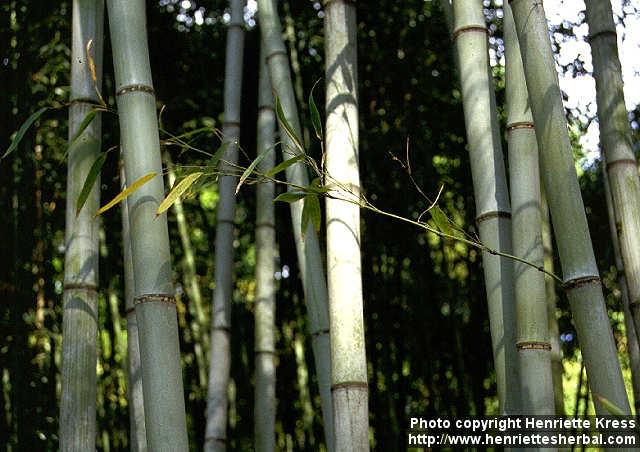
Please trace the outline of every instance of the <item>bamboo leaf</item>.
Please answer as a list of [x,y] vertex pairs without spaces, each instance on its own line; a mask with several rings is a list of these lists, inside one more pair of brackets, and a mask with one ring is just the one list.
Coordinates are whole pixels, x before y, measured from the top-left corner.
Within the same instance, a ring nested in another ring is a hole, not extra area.
[[313,92],[316,86],[320,80],[318,80],[314,85],[311,91],[309,98],[309,105],[311,117],[312,124],[314,128],[316,135],[319,140],[323,140],[323,132],[320,114],[316,105],[315,101],[313,97]]
[[288,191],[283,193],[282,193],[275,198],[274,202],[278,201],[281,202],[292,203],[300,200],[306,197],[308,193],[300,191]]
[[255,168],[264,158],[267,154],[273,150],[273,147],[263,152],[258,155],[245,170],[241,176],[237,185],[235,192],[237,194],[240,188],[243,183],[253,172]]
[[618,416],[624,416],[626,415],[620,408],[610,401],[604,397],[598,394],[594,394],[595,398],[599,401],[610,414]]
[[300,161],[305,159],[306,156],[304,154],[300,154],[293,157],[282,162],[265,173],[265,176],[272,177],[281,172],[292,165]]
[[224,155],[225,152],[229,145],[229,142],[223,142],[211,158],[208,160],[207,164],[208,168],[210,166],[214,168],[216,167]]
[[313,179],[313,180],[309,186],[305,187],[308,191],[314,193],[322,195],[327,193],[330,189],[327,187],[322,185],[322,181],[321,178],[317,177]]
[[69,149],[82,134],[95,118],[97,114],[97,110],[92,109],[85,117],[82,121],[78,127],[78,129],[74,135],[71,139],[68,146]]
[[321,212],[319,200],[317,195],[313,194],[308,194],[304,199],[304,204],[302,212],[301,224],[303,235],[307,229],[307,228],[310,221],[317,233],[320,229],[321,223]]
[[140,188],[152,179],[157,176],[157,172],[152,172],[141,177],[134,182],[124,190],[117,195],[108,203],[104,206],[99,209],[95,216],[99,216],[100,215],[114,206],[123,200],[131,194]]
[[95,160],[92,165],[88,173],[81,190],[76,202],[76,216],[78,216],[88,197],[92,189],[95,184],[97,179],[106,160],[108,154],[106,152],[100,154]]
[[433,206],[429,211],[431,215],[433,221],[437,229],[441,232],[450,236],[458,238],[464,238],[463,232],[458,229],[456,225],[455,226],[439,206]]
[[175,185],[167,196],[158,207],[156,212],[156,216],[158,216],[167,210],[170,206],[174,204],[179,197],[184,194],[195,181],[204,174],[201,172],[196,172],[190,174],[184,178],[176,185]]
[[0,159],[3,159],[12,153],[16,149],[26,133],[31,126],[49,107],[43,107],[38,110],[29,116],[27,119],[20,127],[12,141],[9,147]]
[[276,105],[276,113],[281,124],[286,133],[303,154],[305,153],[304,147],[301,141],[290,124],[287,120],[283,110],[278,96],[274,94]]

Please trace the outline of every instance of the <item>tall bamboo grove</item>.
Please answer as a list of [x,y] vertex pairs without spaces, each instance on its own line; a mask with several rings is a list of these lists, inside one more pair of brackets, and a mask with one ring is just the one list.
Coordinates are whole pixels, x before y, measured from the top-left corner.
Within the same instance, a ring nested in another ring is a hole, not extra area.
[[[299,266],[301,271],[310,328],[321,402],[325,439],[329,451],[333,451],[333,417],[331,389],[331,373],[329,327],[328,298],[324,269],[317,234],[310,223],[305,232],[301,228],[302,201],[290,203],[292,220]],[[283,39],[275,0],[258,0],[258,7],[261,35],[265,50],[272,86],[281,104],[287,120],[294,130],[298,137],[302,136],[286,50]],[[297,185],[305,186],[309,184],[306,167],[299,162],[287,168],[286,175],[288,181]],[[293,153],[299,152],[291,139],[283,132],[281,124],[281,137],[283,149],[283,159],[290,159]]]
[[623,83],[617,45],[617,37],[610,0],[585,0],[587,19],[589,26],[589,42],[592,50],[593,66],[593,74],[596,81],[596,94],[601,146],[605,168],[609,181],[616,220],[620,246],[629,293],[630,308],[637,331],[640,327],[640,179],[631,140],[631,131],[624,100]]
[[[537,141],[530,109],[519,46],[511,11],[507,5],[504,10],[504,31],[506,66],[506,100],[511,204],[513,212],[512,223],[513,254],[539,267],[544,266],[544,252],[542,239],[541,196]],[[547,305],[544,274],[531,266],[515,261],[514,266],[514,283],[516,302],[517,348],[519,359],[522,405],[522,413],[534,415],[551,415],[555,413],[551,359],[551,344],[549,339]]]
[[[369,451],[368,392],[364,329],[360,239],[360,213],[358,204],[360,192],[358,141],[357,60],[357,28],[355,3],[343,0],[326,1],[324,26],[325,38],[326,120],[326,182],[330,191],[326,203],[327,253],[327,269],[331,339],[332,388],[334,419],[335,451]],[[342,200],[352,198],[355,203]]]
[[[257,452],[272,452],[275,447],[275,427],[276,407],[275,388],[276,378],[275,355],[275,328],[276,288],[274,279],[276,254],[275,215],[273,202],[275,189],[273,182],[265,179],[257,184],[256,215],[256,255],[255,336],[255,392],[254,399],[255,447]],[[258,171],[264,173],[275,166],[275,154],[272,150],[275,142],[275,134],[276,118],[268,70],[264,57],[264,49],[261,49],[259,80],[257,137],[257,154],[266,153],[265,157],[258,165]]]
[[[68,160],[65,240],[66,244],[63,303],[63,338],[60,416],[60,449],[67,451],[95,450],[96,423],[97,301],[99,240],[98,223],[93,217],[100,205],[99,182],[95,184],[81,211],[76,214],[76,202],[91,166],[100,153],[101,143],[101,121],[99,113],[91,123],[71,145]],[[98,0],[74,0],[72,7],[71,93],[69,113],[69,141],[75,137],[83,120],[99,101],[97,90],[101,87],[102,71],[104,4]],[[92,62],[86,56],[89,45]],[[90,65],[94,64],[94,74]]]
[[230,367],[231,304],[233,292],[233,256],[234,220],[236,207],[235,196],[236,177],[228,174],[237,162],[240,131],[240,120],[244,37],[243,18],[244,0],[230,0],[231,18],[228,26],[225,64],[223,140],[227,147],[219,168],[222,173],[219,179],[219,199],[217,214],[214,280],[215,284],[212,315],[210,357],[205,440],[205,451],[209,452],[226,450],[226,438],[228,407],[228,390]]
[[597,413],[602,414],[609,413],[598,398],[603,397],[626,413],[630,412],[615,345],[609,322],[579,186],[572,156],[572,151],[567,130],[567,125],[543,7],[539,0],[511,0],[511,5],[518,35],[531,107],[540,154],[541,170],[551,212],[551,216],[563,272],[564,288],[569,300],[584,359]]
[[[173,294],[169,241],[166,214],[156,216],[156,211],[164,196],[163,179],[159,175],[128,196],[128,207],[133,267],[135,279],[134,305],[138,328],[148,450],[177,452],[188,450],[188,445],[175,298]],[[152,82],[147,41],[145,5],[144,0],[107,0],[116,83],[116,94],[126,179],[131,184],[143,176],[153,172],[160,175],[162,171],[155,98]]]
[[[507,253],[511,253],[511,215],[504,163],[496,111],[495,96],[488,56],[487,30],[481,0],[453,0],[454,28],[453,32],[462,91],[462,96],[476,206],[476,220],[482,242],[489,247]],[[515,328],[515,301],[513,289],[513,265],[510,260],[497,257],[485,251],[482,256],[489,311],[489,316],[494,359],[501,413],[514,414],[519,412],[520,397]]]

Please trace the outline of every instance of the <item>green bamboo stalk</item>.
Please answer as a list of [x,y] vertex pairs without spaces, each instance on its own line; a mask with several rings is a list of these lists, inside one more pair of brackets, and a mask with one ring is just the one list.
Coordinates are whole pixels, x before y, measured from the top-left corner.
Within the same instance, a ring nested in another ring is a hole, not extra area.
[[[205,328],[208,324],[203,304],[203,299],[197,276],[195,258],[182,202],[179,196],[172,205],[172,209],[175,215],[184,256],[183,264],[185,281],[185,288],[189,298],[187,306],[193,320],[190,324],[193,335],[195,355],[198,369],[198,379],[202,388],[206,387],[207,381],[208,352],[209,338]],[[169,186],[173,187],[176,180],[174,165],[169,152],[163,152],[163,158],[167,171]]]
[[555,415],[565,415],[566,411],[564,403],[563,374],[564,370],[562,361],[563,359],[562,349],[559,338],[559,329],[557,317],[557,305],[556,282],[549,274],[554,274],[555,271],[553,257],[553,251],[549,210],[544,190],[541,186],[542,237],[544,253],[544,269],[549,273],[545,275],[545,288],[547,304],[547,316],[549,334],[551,346],[552,374],[554,391],[555,409]]
[[[135,286],[134,301],[137,322],[142,375],[147,446],[152,451],[186,451],[188,446],[175,299],[173,293],[169,241],[166,214],[156,216],[156,211],[164,196],[163,177],[156,177],[129,196],[128,209]],[[162,173],[155,99],[152,82],[147,41],[145,5],[144,0],[107,0],[113,51],[117,98],[126,181],[135,181],[151,172]]]
[[600,134],[601,147],[606,174],[609,182],[613,207],[617,225],[617,231],[627,284],[630,306],[636,330],[640,329],[640,180],[631,138],[631,131],[624,100],[623,83],[617,45],[617,37],[610,0],[586,0],[587,21],[589,25],[589,41],[592,53]]
[[[629,413],[629,406],[607,313],[579,186],[573,161],[566,120],[549,38],[546,19],[542,5],[538,0],[515,0],[511,3],[522,54],[526,80],[540,153],[541,167],[545,189],[548,196],[564,279],[564,288],[570,303],[588,374],[588,380],[593,393],[608,400],[623,412]],[[607,414],[607,410],[598,398],[593,397],[598,414]]]
[[[302,200],[290,204],[292,221],[299,266],[300,267],[310,328],[321,402],[326,445],[329,451],[333,451],[333,417],[331,389],[331,374],[328,299],[325,275],[317,235],[311,223],[303,233],[301,226]],[[272,86],[281,103],[287,120],[299,138],[301,132],[287,55],[282,36],[280,21],[275,0],[258,0],[258,10],[262,40],[266,50],[266,59],[269,69]],[[301,162],[286,169],[286,176],[288,181],[299,186],[305,186],[309,184],[306,168]],[[280,124],[283,147],[283,159],[289,159],[293,153],[299,152]]]
[[[487,30],[481,0],[453,0],[454,29],[453,34],[462,89],[462,95],[476,205],[476,218],[482,243],[494,249],[511,254],[511,212],[496,111],[495,96],[488,56]],[[520,412],[520,397],[515,324],[515,302],[513,290],[513,261],[490,255],[486,250],[483,254],[483,264],[488,303],[494,361],[501,412],[505,414],[514,414]]]
[[[128,401],[130,421],[130,447],[132,452],[146,452],[147,448],[142,381],[142,373],[140,359],[140,352],[138,340],[138,327],[134,304],[135,281],[133,271],[132,253],[128,211],[128,200],[123,199],[121,206],[123,253],[125,308],[127,316],[127,367]],[[122,167],[120,172],[121,182],[121,190],[126,188],[124,169]]]
[[[219,179],[219,201],[217,209],[217,218],[214,269],[214,278],[215,284],[211,325],[211,336],[206,428],[204,450],[209,452],[226,450],[226,437],[228,413],[228,399],[230,364],[231,303],[233,292],[233,255],[234,223],[236,203],[235,198],[236,176],[222,175]],[[231,173],[238,159],[238,146],[240,135],[240,122],[244,36],[243,0],[230,0],[231,18],[228,26],[225,68],[223,141],[229,143],[219,169],[223,173]]]
[[[273,203],[275,189],[273,181],[264,180],[257,184],[256,217],[256,280],[255,313],[255,353],[256,379],[254,407],[255,437],[255,447],[257,452],[269,452],[275,450],[275,419],[276,411],[275,388],[276,379],[275,356],[275,311],[276,289],[274,280],[276,251],[275,222],[275,215]],[[276,119],[268,71],[264,57],[264,48],[261,47],[258,102],[257,149],[258,155],[274,147]],[[258,171],[263,173],[275,166],[275,153],[270,151],[258,165]]]
[[[541,267],[544,263],[544,253],[542,239],[542,225],[540,201],[540,181],[537,143],[529,103],[517,36],[511,10],[507,5],[504,9],[504,34],[506,65],[506,102],[511,204],[514,213],[512,219],[513,254]],[[519,262],[514,262],[514,284],[516,301],[517,331],[516,347],[519,355],[520,378],[522,399],[522,413],[529,415],[555,415],[551,366],[551,344],[549,340],[547,306],[544,275],[533,267]]]
[[357,28],[355,3],[344,0],[325,1],[324,29],[325,35],[326,120],[326,169],[330,196],[326,200],[327,254],[327,270],[331,337],[332,389],[334,417],[335,451],[369,451],[368,397],[367,369],[364,332],[360,237],[360,211],[358,205],[339,199],[350,196],[357,201],[360,197],[358,133],[357,70]]
[[618,285],[621,295],[627,341],[627,348],[631,371],[631,379],[634,397],[634,404],[635,412],[638,413],[640,406],[640,350],[638,338],[630,308],[629,297],[629,290],[625,275],[623,260],[621,255],[616,222],[616,217],[612,197],[609,179],[605,171],[603,177],[605,192],[605,197],[607,208],[615,262],[618,279]]
[[[69,138],[71,146],[69,150],[67,179],[66,214],[66,246],[63,303],[63,341],[60,414],[60,449],[66,451],[79,451],[94,450],[96,445],[96,393],[98,270],[99,240],[98,222],[93,220],[93,215],[100,205],[99,181],[95,184],[82,210],[76,216],[76,203],[84,182],[94,161],[99,156],[101,145],[101,122],[99,114],[76,140],[72,142],[84,119],[98,102],[97,89],[101,86],[102,70],[104,8],[102,1],[82,0],[73,0],[72,13],[71,102],[69,110]],[[86,51],[90,40],[92,44],[92,56],[96,78],[94,82]]]

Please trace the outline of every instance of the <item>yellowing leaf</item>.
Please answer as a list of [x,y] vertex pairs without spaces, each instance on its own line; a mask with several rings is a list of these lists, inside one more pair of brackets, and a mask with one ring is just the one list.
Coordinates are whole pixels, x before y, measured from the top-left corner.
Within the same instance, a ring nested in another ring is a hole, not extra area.
[[117,195],[108,203],[104,206],[99,209],[95,216],[99,216],[100,215],[114,206],[123,200],[141,187],[152,179],[157,176],[157,172],[152,172],[139,178],[128,187]]
[[186,176],[179,183],[175,185],[167,196],[158,207],[156,212],[156,216],[160,215],[167,210],[170,206],[174,204],[179,197],[184,194],[195,181],[200,178],[204,174],[201,172],[196,172]]

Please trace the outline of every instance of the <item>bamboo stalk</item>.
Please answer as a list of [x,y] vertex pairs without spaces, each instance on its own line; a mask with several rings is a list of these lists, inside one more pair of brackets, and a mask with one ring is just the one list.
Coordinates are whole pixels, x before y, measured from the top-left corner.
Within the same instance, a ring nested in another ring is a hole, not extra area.
[[629,308],[633,316],[635,329],[640,329],[640,179],[638,173],[637,162],[633,151],[630,126],[625,105],[620,61],[618,57],[617,38],[610,0],[585,0],[587,19],[589,26],[589,41],[592,53],[600,134],[601,147],[606,174],[610,188],[611,198],[620,251],[623,259],[629,299]]
[[[602,292],[601,283],[590,238],[584,207],[573,161],[566,120],[549,38],[547,24],[542,4],[536,0],[511,0],[520,45],[531,108],[536,126],[536,134],[540,151],[541,169],[550,207],[564,278],[564,288],[570,303],[588,374],[588,381],[593,393],[608,400],[623,412],[629,413],[629,406]],[[593,397],[598,414],[608,414],[598,397]]]
[[[156,177],[130,195],[128,205],[133,267],[135,282],[134,303],[138,329],[143,388],[146,432],[148,448],[154,451],[187,451],[188,445],[175,298],[173,292],[169,241],[166,214],[156,216],[157,207],[164,198],[164,186],[162,177]],[[126,181],[135,181],[151,172],[162,173],[155,99],[149,61],[146,26],[145,2],[141,0],[107,0],[114,60],[118,108]]]
[[[216,242],[215,246],[214,277],[215,284],[211,325],[211,337],[205,444],[204,450],[209,452],[226,450],[226,436],[228,417],[228,398],[231,358],[230,354],[231,304],[233,292],[233,255],[234,223],[236,203],[235,198],[236,176],[222,175],[219,179],[219,202],[217,208]],[[238,159],[238,146],[240,135],[240,123],[243,51],[244,41],[243,0],[230,0],[231,17],[227,32],[227,42],[225,63],[223,139],[228,145],[219,169],[223,173],[230,173]]]
[[[132,452],[146,452],[147,448],[142,381],[142,375],[138,337],[138,327],[134,304],[135,281],[134,277],[128,211],[128,202],[126,198],[121,205],[123,254],[125,307],[127,316],[127,367],[128,401],[130,421],[130,448]],[[126,188],[124,169],[120,171],[122,189]]]
[[[545,273],[545,288],[547,304],[547,314],[549,334],[551,346],[552,374],[554,391],[555,409],[555,415],[565,415],[566,411],[564,401],[563,376],[564,370],[562,361],[563,357],[562,350],[559,338],[559,330],[557,316],[557,304],[556,283],[554,279]],[[553,252],[550,220],[549,215],[549,211],[545,193],[541,186],[542,237],[544,253],[544,267],[546,271],[552,274],[555,272],[553,258]]]
[[[331,389],[331,374],[328,299],[326,283],[318,237],[311,224],[303,232],[301,227],[302,201],[290,203],[292,221],[299,267],[300,267],[310,328],[321,402],[326,445],[329,451],[333,451],[333,417]],[[262,40],[265,46],[267,62],[272,86],[281,103],[285,115],[298,137],[302,136],[287,55],[282,36],[280,21],[275,0],[258,0],[258,10]],[[299,162],[286,169],[286,176],[288,181],[299,186],[305,186],[309,184],[306,167]],[[282,132],[282,124],[280,124],[283,150],[283,159],[291,159],[292,153],[299,152],[287,134]]]
[[[97,89],[101,86],[102,70],[104,6],[101,1],[73,0],[72,12],[71,101],[69,111],[69,138],[71,146],[68,159],[65,239],[66,243],[63,306],[63,341],[60,414],[60,449],[66,451],[79,451],[94,450],[96,446],[96,394],[98,270],[99,240],[98,222],[93,220],[93,215],[100,205],[99,180],[94,186],[82,210],[76,216],[76,202],[89,171],[101,148],[101,122],[99,113],[75,142],[71,143],[83,120],[98,101]],[[96,79],[93,79],[85,48],[92,41],[92,55]]]
[[[491,248],[511,254],[511,216],[503,157],[497,119],[494,90],[488,56],[487,30],[481,0],[453,0],[454,28],[453,32],[462,90],[462,95],[476,205],[476,218],[482,243]],[[515,328],[515,302],[513,290],[513,262],[483,251],[483,264],[488,303],[494,361],[501,412],[505,414],[514,414],[520,412],[520,397]]]
[[325,3],[324,32],[325,36],[326,120],[326,162],[329,196],[326,200],[327,250],[327,269],[331,339],[332,387],[334,418],[335,451],[369,451],[368,397],[367,368],[365,348],[360,239],[360,206],[336,198],[351,197],[360,199],[358,136],[357,65],[357,28],[355,3],[343,0],[333,0]]
[[[519,46],[511,11],[508,6],[504,8],[504,32],[506,67],[506,102],[511,204],[513,211],[512,224],[513,254],[527,260],[541,268],[544,264],[544,252],[542,240],[542,229],[538,148],[530,109]],[[517,331],[516,347],[518,351],[522,400],[522,413],[529,415],[551,415],[555,413],[551,359],[551,344],[549,340],[547,306],[544,274],[533,267],[514,261],[514,285],[516,301]]]
[[640,409],[640,350],[637,332],[634,324],[629,301],[629,290],[625,275],[623,260],[621,255],[616,223],[616,219],[609,180],[605,171],[603,174],[603,180],[605,191],[605,198],[607,207],[614,257],[618,279],[618,285],[621,295],[627,341],[627,350],[629,357],[631,372],[631,379],[634,397],[634,404],[635,412],[638,413]]
[[[255,352],[256,380],[254,405],[255,445],[257,452],[269,452],[275,450],[275,425],[276,405],[275,392],[276,374],[275,359],[276,355],[275,342],[275,314],[276,288],[274,279],[276,251],[275,224],[275,215],[273,203],[275,188],[273,181],[264,180],[257,184],[256,217],[256,285],[255,308]],[[264,57],[264,48],[261,48],[259,82],[259,97],[257,135],[257,154],[265,152],[274,146],[276,119],[268,71]],[[275,166],[275,153],[270,151],[258,165],[258,171],[263,173]]]
[[[196,270],[195,257],[182,202],[179,196],[172,205],[184,254],[183,269],[184,267],[185,286],[189,299],[187,306],[193,320],[190,325],[193,333],[194,348],[198,371],[198,380],[202,388],[206,387],[207,383],[208,352],[209,338],[205,328],[208,324],[203,304],[203,299]],[[166,152],[162,155],[167,169],[169,186],[173,187],[176,180],[174,166],[170,154]]]

